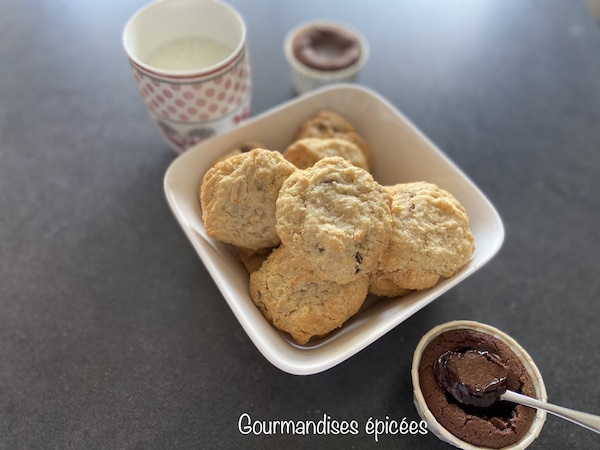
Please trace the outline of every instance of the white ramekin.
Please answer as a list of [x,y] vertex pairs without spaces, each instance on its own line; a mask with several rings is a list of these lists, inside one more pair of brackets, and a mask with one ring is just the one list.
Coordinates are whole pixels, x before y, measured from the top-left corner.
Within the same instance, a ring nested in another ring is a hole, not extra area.
[[[357,30],[347,25],[338,22],[326,21],[311,21],[299,25],[291,30],[287,35],[284,42],[284,52],[292,71],[292,77],[294,89],[297,94],[302,94],[306,92],[329,84],[354,81],[359,72],[365,64],[369,56],[369,47],[366,38]],[[293,49],[293,42],[295,37],[300,33],[307,29],[314,27],[324,27],[340,31],[341,33],[350,35],[357,39],[361,48],[360,57],[354,64],[340,70],[326,71],[317,70],[306,66],[295,57]]]
[[[522,362],[532,379],[536,393],[536,398],[546,402],[547,394],[541,374],[532,359],[527,353],[516,341],[506,334],[495,328],[478,322],[470,321],[453,321],[438,326],[429,331],[420,341],[414,353],[411,374],[414,391],[413,397],[416,408],[421,418],[427,422],[429,430],[441,440],[461,449],[468,450],[479,450],[483,448],[463,441],[452,434],[439,423],[429,409],[420,387],[419,374],[419,366],[424,350],[436,337],[445,332],[452,330],[465,329],[477,331],[493,336],[506,344]],[[528,447],[538,436],[546,419],[546,412],[538,409],[529,430],[517,443],[503,448],[503,450],[522,450]]]

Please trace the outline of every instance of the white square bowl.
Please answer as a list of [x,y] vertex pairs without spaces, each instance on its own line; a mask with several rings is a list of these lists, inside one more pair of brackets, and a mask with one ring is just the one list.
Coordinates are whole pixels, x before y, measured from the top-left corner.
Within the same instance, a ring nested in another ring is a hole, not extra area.
[[[458,167],[391,104],[373,91],[353,84],[339,84],[323,88],[285,103],[250,120],[231,131],[201,143],[176,158],[165,173],[164,186],[167,200],[176,218],[240,323],[260,352],[276,367],[291,374],[306,375],[322,372],[342,362],[366,347],[480,268],[498,252],[504,239],[504,230],[501,219],[491,203]],[[347,118],[371,146],[374,159],[374,177],[382,186],[414,181],[428,181],[448,190],[461,202],[469,215],[471,228],[475,238],[476,249],[470,262],[451,278],[440,281],[435,287],[398,298],[368,299],[359,312],[339,329],[321,340],[312,340],[306,345],[298,345],[286,334],[275,329],[262,315],[249,296],[249,276],[229,246],[208,237],[203,226],[198,196],[198,189],[203,176],[216,158],[245,141],[261,141],[268,149],[283,151],[293,140],[299,125],[318,111],[324,109],[335,111]]]

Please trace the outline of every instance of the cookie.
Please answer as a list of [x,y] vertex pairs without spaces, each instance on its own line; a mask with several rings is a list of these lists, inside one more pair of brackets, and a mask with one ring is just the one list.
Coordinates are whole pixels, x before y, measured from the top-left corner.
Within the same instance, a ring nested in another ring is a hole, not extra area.
[[373,157],[370,147],[365,140],[356,130],[353,124],[339,114],[332,111],[322,110],[304,122],[299,128],[295,136],[295,140],[306,138],[340,138],[351,142],[357,146],[363,152],[369,168],[373,168]]
[[263,144],[258,142],[252,141],[246,141],[241,143],[237,146],[230,149],[217,158],[212,162],[211,166],[213,166],[217,163],[226,159],[233,156],[248,152],[256,148],[266,148]]
[[388,244],[392,224],[389,204],[380,186],[366,170],[357,167],[341,157],[328,157],[317,162],[311,168],[296,171],[283,183],[276,204],[276,230],[282,242],[290,251],[312,263],[322,278],[342,283],[352,282],[358,274],[367,273],[376,268],[379,259]]
[[238,246],[253,249],[276,247],[280,241],[275,229],[275,211],[276,201],[282,182],[298,169],[278,152],[264,149],[256,149],[234,156],[216,164],[205,174],[200,189],[200,199],[204,224],[207,234],[215,239]]
[[339,114],[328,110],[319,111],[299,126],[298,135],[315,134],[319,134],[323,137],[330,137],[336,134],[355,131],[355,128],[352,123]]
[[267,148],[263,143],[255,141],[245,141],[241,143],[233,150],[237,150],[241,153],[246,153],[258,148],[266,149]]
[[369,168],[366,158],[360,149],[353,143],[344,139],[334,138],[304,138],[294,142],[283,152],[283,156],[297,167],[301,169],[305,169],[313,165],[318,161],[326,157],[339,156],[347,160],[358,167],[368,170]]
[[368,283],[368,275],[363,273],[355,277],[355,282],[343,284],[321,279],[318,273],[304,260],[291,252],[284,245],[274,250],[258,271],[250,274],[250,295],[253,301],[267,319],[277,328],[290,334],[298,344],[305,344],[313,337],[323,336],[340,327],[360,309],[367,295]]
[[248,273],[250,274],[258,270],[273,250],[273,248],[251,249],[246,248],[242,247],[235,247],[238,255],[238,259],[242,264],[245,268]]
[[380,297],[398,297],[405,296],[414,291],[412,290],[403,288],[397,285],[392,278],[391,278],[385,273],[378,269],[373,271],[369,275],[369,294],[371,294]]
[[393,230],[389,245],[380,261],[378,277],[397,285],[399,289],[422,290],[433,286],[442,278],[450,277],[469,261],[474,251],[474,238],[469,227],[469,219],[464,208],[453,195],[432,183],[422,182],[391,185],[383,188],[390,201],[393,224]]

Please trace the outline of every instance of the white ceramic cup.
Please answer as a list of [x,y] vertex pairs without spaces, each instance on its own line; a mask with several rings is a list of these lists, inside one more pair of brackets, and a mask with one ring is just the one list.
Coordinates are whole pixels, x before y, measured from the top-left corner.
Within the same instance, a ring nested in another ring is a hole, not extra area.
[[[134,76],[150,115],[168,144],[178,153],[182,152],[208,138],[232,128],[249,117],[251,98],[251,83],[250,68],[246,45],[246,28],[242,17],[230,6],[223,2],[212,0],[164,0],[153,2],[138,10],[126,24],[123,34],[123,44],[133,70]],[[189,38],[206,39],[227,47],[232,51],[215,63],[203,67],[180,69],[157,67],[148,62],[153,52],[176,41]]]

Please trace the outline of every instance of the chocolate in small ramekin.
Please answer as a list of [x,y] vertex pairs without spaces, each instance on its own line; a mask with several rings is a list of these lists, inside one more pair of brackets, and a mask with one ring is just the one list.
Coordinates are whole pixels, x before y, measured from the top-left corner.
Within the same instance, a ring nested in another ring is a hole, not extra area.
[[487,412],[458,405],[437,383],[433,374],[433,362],[445,351],[464,351],[471,348],[489,350],[496,353],[509,364],[511,373],[508,388],[545,401],[546,393],[541,375],[529,355],[509,336],[494,328],[480,323],[468,321],[455,321],[436,327],[423,337],[414,353],[412,372],[415,405],[422,418],[428,422],[429,430],[441,439],[459,448],[466,449],[499,448],[515,450],[526,448],[538,436],[546,417],[546,412],[502,401]]

